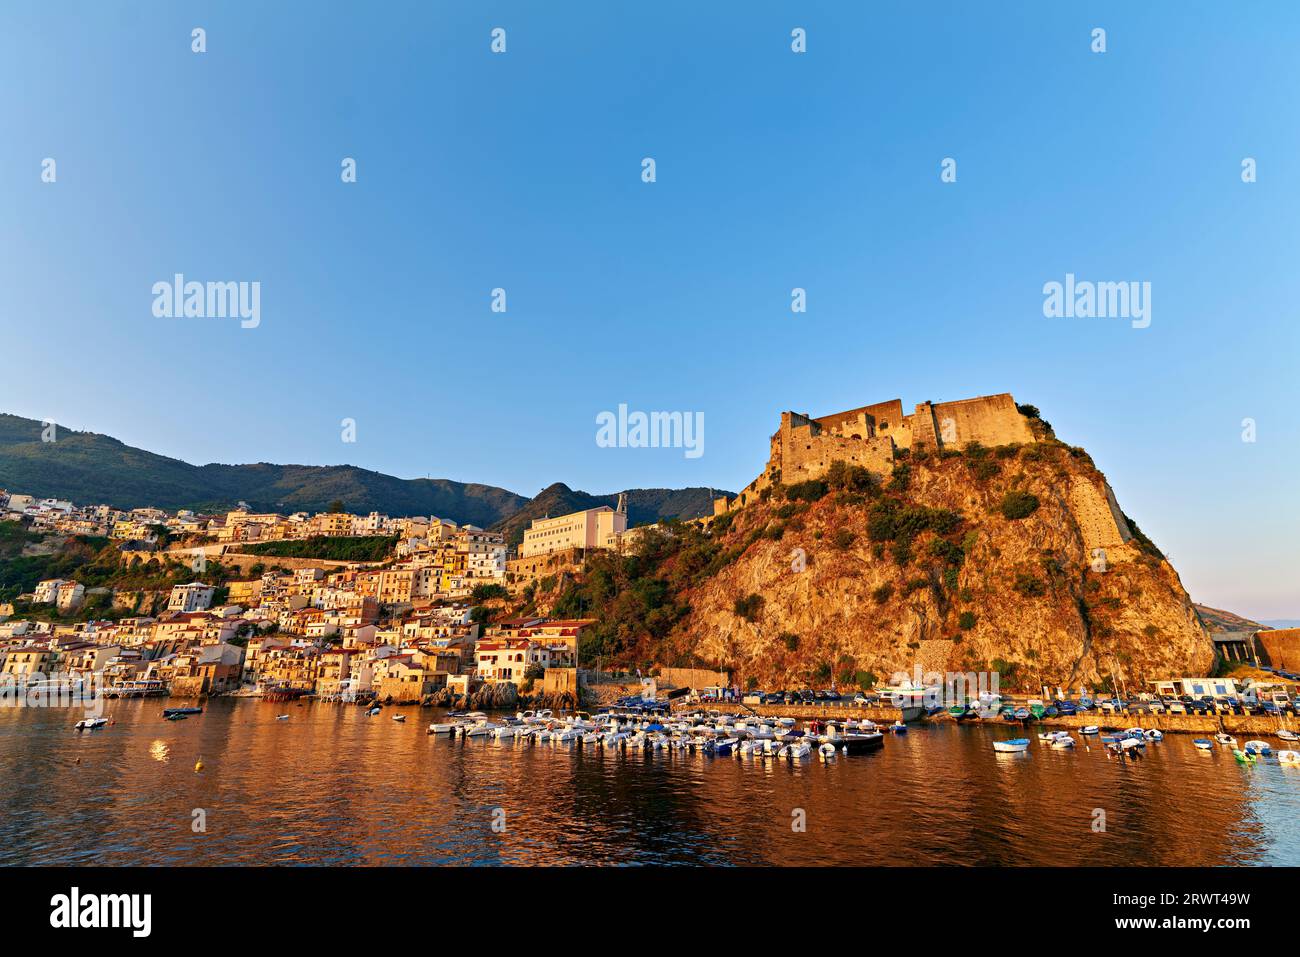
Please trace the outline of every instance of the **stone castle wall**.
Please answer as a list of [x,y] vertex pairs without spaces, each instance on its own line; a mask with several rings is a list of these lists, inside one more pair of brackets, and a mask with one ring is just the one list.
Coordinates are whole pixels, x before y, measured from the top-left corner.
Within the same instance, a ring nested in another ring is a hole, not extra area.
[[1010,393],[936,404],[921,402],[910,415],[904,415],[901,400],[895,399],[816,418],[793,412],[782,412],[780,427],[771,439],[769,462],[764,472],[732,500],[717,500],[714,505],[714,515],[750,504],[776,479],[786,486],[824,476],[835,460],[863,467],[881,479],[893,471],[896,449],[918,446],[931,449],[960,448],[972,442],[993,446],[1036,441],[1025,416],[1019,412]]
[[1097,549],[1103,552],[1107,562],[1111,564],[1132,559],[1137,553],[1136,547],[1131,544],[1133,536],[1108,484],[1103,481],[1101,488],[1083,476],[1074,476],[1068,493],[1070,508],[1079,525],[1087,554],[1092,560],[1098,557]]

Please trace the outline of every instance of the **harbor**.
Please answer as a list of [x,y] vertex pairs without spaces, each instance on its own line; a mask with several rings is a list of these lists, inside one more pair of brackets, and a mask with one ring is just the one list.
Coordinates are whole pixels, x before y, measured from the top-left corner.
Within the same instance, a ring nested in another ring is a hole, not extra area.
[[[276,864],[415,863],[540,864],[694,862],[716,864],[1043,864],[1047,865],[1284,863],[1300,856],[1300,770],[1273,759],[1239,765],[1226,745],[1202,752],[1186,734],[1147,744],[1138,760],[1118,759],[1095,736],[1063,751],[1038,740],[1036,728],[949,721],[910,722],[906,734],[884,733],[881,746],[866,753],[792,759],[686,749],[610,747],[524,737],[429,735],[428,725],[458,720],[439,708],[369,708],[217,697],[186,720],[168,721],[156,699],[123,699],[107,704],[103,729],[74,732],[72,711],[34,708],[0,712],[1,863]],[[992,744],[1019,735],[1033,738],[1022,754],[997,753]],[[1092,832],[1092,811],[1108,812],[1107,834]],[[194,808],[207,811],[206,833],[192,831]],[[478,717],[493,724],[524,720],[512,713]],[[792,831],[794,809],[806,812],[806,831]],[[497,808],[504,816],[504,832],[491,828]],[[49,820],[76,821],[76,827],[49,827]]]

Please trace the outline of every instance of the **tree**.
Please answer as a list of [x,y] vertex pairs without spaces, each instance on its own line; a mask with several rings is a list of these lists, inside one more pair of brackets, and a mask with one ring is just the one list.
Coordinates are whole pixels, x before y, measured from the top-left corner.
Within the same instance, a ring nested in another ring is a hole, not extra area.
[[339,514],[345,512],[345,506],[343,501],[337,499],[330,502],[327,508],[327,512],[330,514]]

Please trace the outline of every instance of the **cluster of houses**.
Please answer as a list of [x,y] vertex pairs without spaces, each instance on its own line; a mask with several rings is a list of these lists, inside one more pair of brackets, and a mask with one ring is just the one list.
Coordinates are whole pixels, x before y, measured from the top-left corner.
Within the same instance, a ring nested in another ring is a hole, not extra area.
[[[484,683],[535,681],[539,687],[550,671],[575,669],[580,636],[591,620],[510,619],[484,627],[473,619],[469,604],[421,602],[392,607],[350,588],[349,571],[330,575],[310,567],[289,573],[268,572],[253,581],[232,583],[246,588],[248,603],[210,606],[215,588],[197,582],[173,587],[166,612],[154,617],[68,623],[8,619],[0,621],[0,672],[11,680],[93,677],[106,695],[177,694],[316,695],[328,699],[418,701],[444,687],[465,695]],[[570,687],[575,679],[562,675],[561,682]]]
[[245,506],[219,514],[203,514],[185,509],[173,513],[155,508],[118,509],[108,505],[78,506],[69,501],[0,491],[0,519],[23,519],[35,530],[103,537],[150,544],[157,542],[159,527],[176,536],[194,536],[220,543],[247,543],[308,538],[315,536],[386,536],[421,537],[437,519],[391,517],[375,512],[363,516],[340,512],[278,514],[253,512]]
[[[642,531],[626,529],[626,503],[535,521],[514,555],[499,533],[434,517],[392,518],[375,513],[365,517],[340,513],[282,516],[239,509],[218,517],[140,508],[126,512],[104,506],[78,508],[67,502],[0,493],[0,519],[19,519],[35,530],[108,536],[119,540],[124,552],[156,540],[156,527],[207,537],[161,554],[190,563],[207,556],[240,554],[222,544],[311,536],[396,535],[394,557],[382,562],[334,562],[266,557],[258,568],[242,555],[245,576],[218,587],[198,581],[172,587],[163,612],[114,620],[44,621],[14,616],[14,605],[0,604],[0,672],[11,681],[94,674],[101,690],[111,695],[164,694],[316,695],[327,699],[417,701],[446,687],[465,695],[484,683],[508,682],[540,689],[575,687],[579,640],[593,620],[512,619],[485,626],[473,613],[475,589],[495,584],[514,594],[545,575],[564,574],[590,548],[620,548]],[[80,582],[50,578],[21,598],[66,612],[80,608],[88,592]]]

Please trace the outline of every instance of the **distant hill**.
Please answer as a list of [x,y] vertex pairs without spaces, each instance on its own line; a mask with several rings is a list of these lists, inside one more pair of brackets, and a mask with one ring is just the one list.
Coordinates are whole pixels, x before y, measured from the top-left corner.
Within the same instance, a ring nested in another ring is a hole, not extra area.
[[[150,506],[167,509],[224,510],[244,501],[257,511],[322,511],[337,499],[353,514],[377,511],[394,516],[436,515],[456,522],[506,529],[517,543],[531,518],[615,503],[618,495],[592,496],[556,483],[532,500],[500,487],[440,479],[402,479],[350,465],[324,466],[257,464],[199,466],[129,446],[109,436],[60,428],[55,443],[42,442],[40,421],[0,413],[0,488],[32,495],[67,499],[79,504],[108,504],[121,509]],[[668,517],[693,517],[711,512],[710,489],[654,489],[629,492],[630,522],[641,523]]]
[[[731,493],[703,488],[680,489],[627,489],[629,527],[653,522],[666,518],[691,518],[711,514],[713,497]],[[522,541],[524,531],[533,520],[603,506],[616,507],[618,494],[596,495],[572,489],[562,483],[555,483],[544,490],[514,514],[496,524],[494,529],[505,533],[507,543],[517,545]]]
[[1300,628],[1300,619],[1272,619],[1268,620],[1261,620],[1261,624],[1270,629]]
[[1197,603],[1194,606],[1207,630],[1212,633],[1235,631],[1261,630],[1269,626],[1223,610],[1217,609]]

